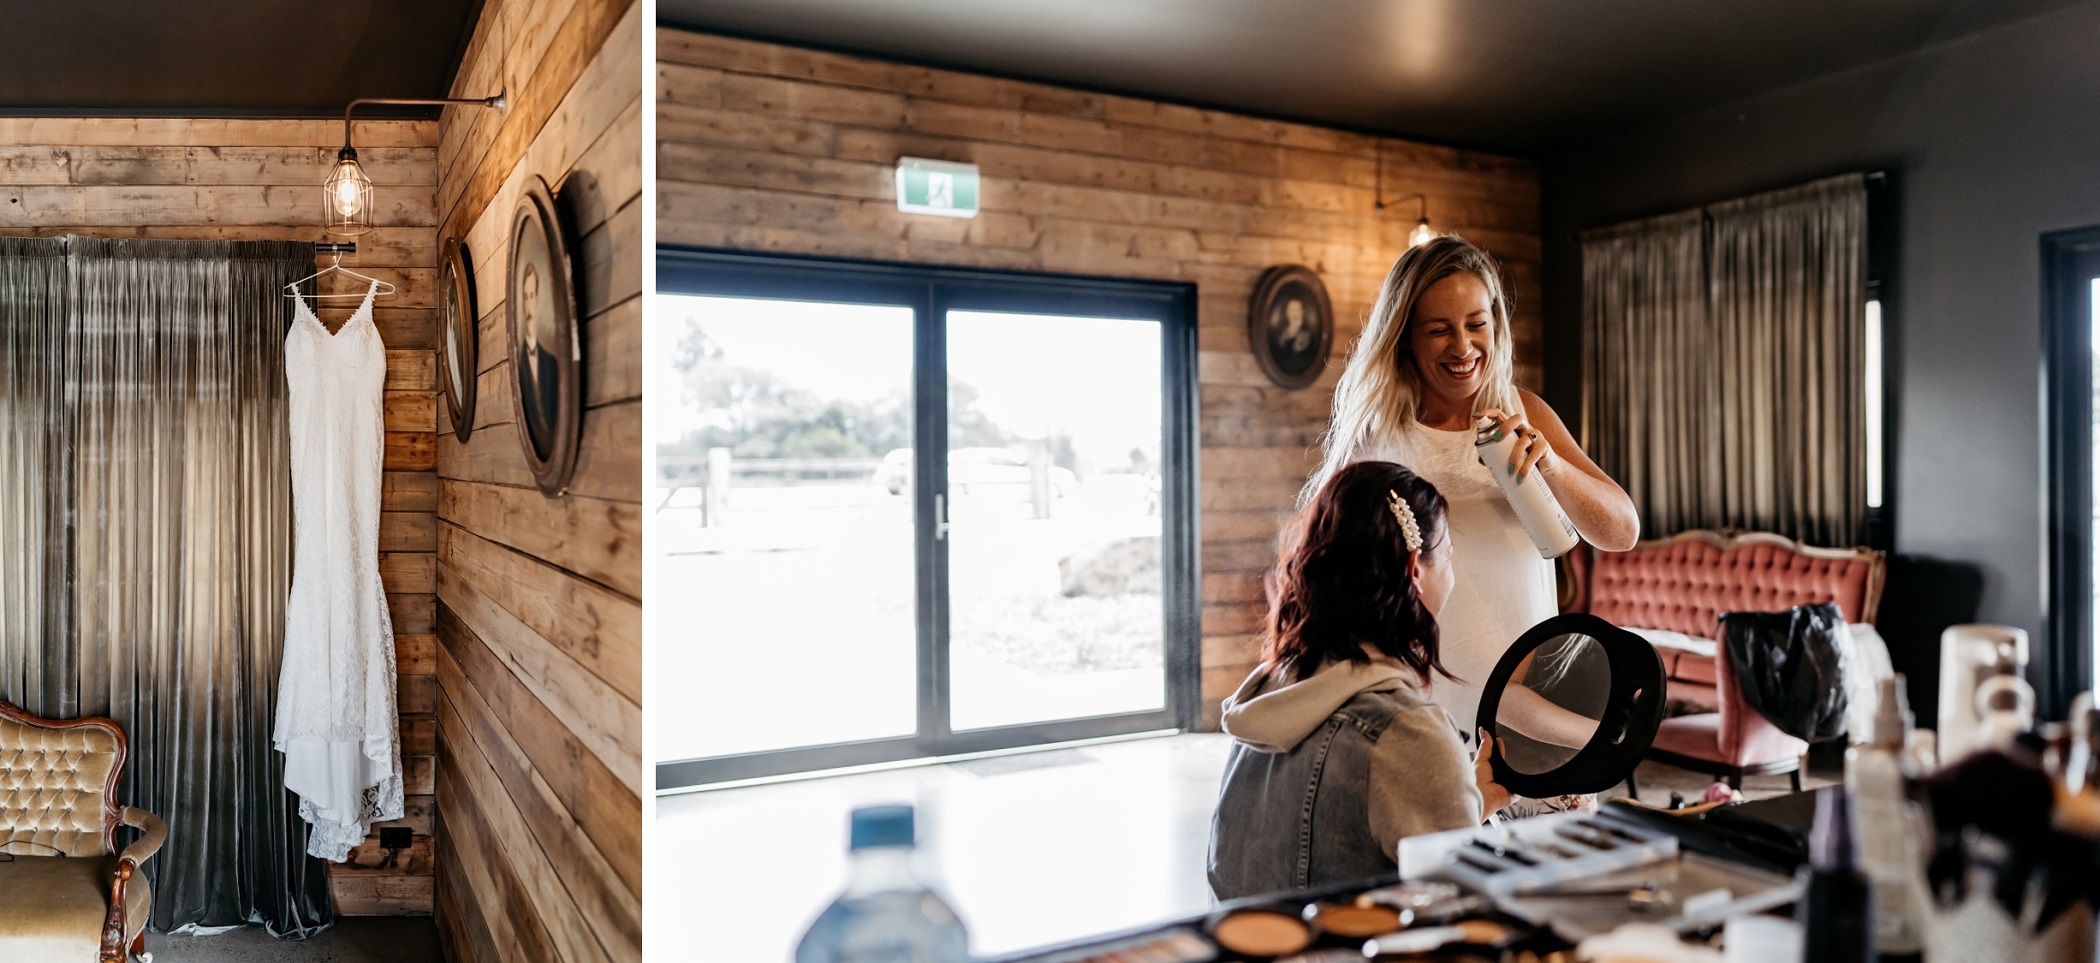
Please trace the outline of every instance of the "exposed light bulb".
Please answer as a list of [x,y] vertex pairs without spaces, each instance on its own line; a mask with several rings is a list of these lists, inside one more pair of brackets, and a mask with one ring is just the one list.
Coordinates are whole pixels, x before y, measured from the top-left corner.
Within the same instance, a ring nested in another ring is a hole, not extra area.
[[354,236],[371,230],[370,211],[372,200],[372,184],[358,162],[355,150],[346,145],[339,153],[323,188],[324,223],[329,233]]
[[360,184],[354,177],[345,176],[338,179],[333,199],[338,212],[346,217],[354,216],[362,209],[364,200]]
[[1420,246],[1437,236],[1435,231],[1431,228],[1428,219],[1423,217],[1409,235],[1410,248]]

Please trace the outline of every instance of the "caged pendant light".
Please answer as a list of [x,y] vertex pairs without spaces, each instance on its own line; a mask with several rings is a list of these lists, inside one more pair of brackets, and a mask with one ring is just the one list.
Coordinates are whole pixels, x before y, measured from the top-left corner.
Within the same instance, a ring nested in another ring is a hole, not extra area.
[[346,144],[339,152],[330,174],[324,185],[324,225],[330,234],[359,235],[371,230],[370,210],[372,194],[372,183],[359,164],[355,149],[347,144],[346,136]]
[[329,234],[356,236],[372,230],[373,190],[372,181],[362,168],[351,138],[352,112],[361,105],[476,105],[504,111],[507,107],[507,91],[485,98],[472,99],[450,98],[361,98],[351,101],[344,111],[345,141],[323,186],[324,226]]

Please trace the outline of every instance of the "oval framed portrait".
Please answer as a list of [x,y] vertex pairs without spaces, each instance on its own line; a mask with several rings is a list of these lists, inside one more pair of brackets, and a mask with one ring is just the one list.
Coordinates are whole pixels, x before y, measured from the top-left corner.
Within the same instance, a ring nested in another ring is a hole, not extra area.
[[582,342],[577,328],[573,281],[559,213],[548,185],[540,177],[531,177],[514,211],[507,264],[506,317],[510,334],[509,355],[518,429],[523,451],[539,489],[549,498],[564,495],[574,470],[580,439],[582,408]]
[[1328,295],[1317,273],[1304,265],[1285,265],[1268,268],[1259,279],[1250,303],[1248,330],[1251,349],[1261,369],[1277,385],[1292,389],[1308,387],[1323,375],[1333,339],[1333,315]]
[[471,434],[475,415],[478,363],[478,307],[470,252],[460,238],[448,238],[444,244],[441,262],[439,332],[437,362],[441,396],[457,439],[465,443]]

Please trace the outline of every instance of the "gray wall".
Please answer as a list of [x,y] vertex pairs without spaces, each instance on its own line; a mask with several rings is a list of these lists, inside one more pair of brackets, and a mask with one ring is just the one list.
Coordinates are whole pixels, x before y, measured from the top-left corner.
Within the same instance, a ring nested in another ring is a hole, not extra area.
[[[2100,4],[2085,4],[1927,50],[1636,130],[1605,134],[1549,150],[1543,165],[1547,398],[1572,424],[1580,409],[1580,257],[1572,232],[1854,170],[1890,170],[1894,193],[1890,363],[1896,437],[1891,479],[1897,553],[1972,564],[1981,576],[1980,619],[2023,627],[2041,643],[2044,541],[2039,238],[2044,232],[2100,224]],[[1883,620],[1903,622],[1919,594],[1899,567]],[[1915,649],[1930,639],[1891,637],[1891,644]]]

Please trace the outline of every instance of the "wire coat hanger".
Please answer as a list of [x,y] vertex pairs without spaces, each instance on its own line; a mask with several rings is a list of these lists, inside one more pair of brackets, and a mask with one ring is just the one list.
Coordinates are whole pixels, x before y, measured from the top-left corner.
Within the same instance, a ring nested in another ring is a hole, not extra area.
[[[304,298],[298,288],[302,283],[336,272],[377,286],[369,292],[374,298],[391,296],[397,292],[395,285],[341,266],[342,253],[336,252],[330,265],[312,274],[286,285],[286,298]],[[316,301],[350,299],[363,300],[367,293],[319,293],[317,284],[317,291],[310,299]]]

